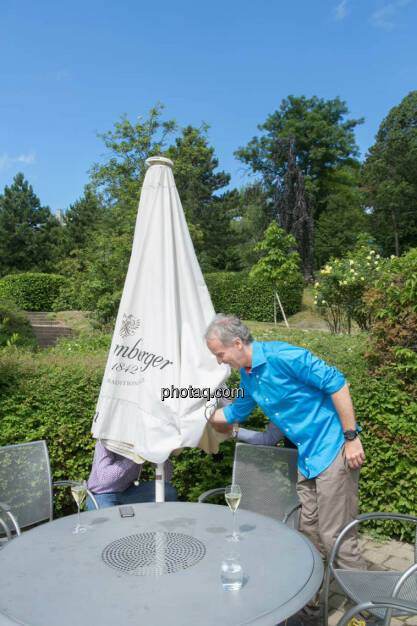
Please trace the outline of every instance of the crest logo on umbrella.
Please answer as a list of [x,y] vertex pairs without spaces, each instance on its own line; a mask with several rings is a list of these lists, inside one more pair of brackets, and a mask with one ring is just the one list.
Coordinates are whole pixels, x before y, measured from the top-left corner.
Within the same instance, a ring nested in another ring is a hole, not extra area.
[[134,335],[136,331],[140,325],[140,319],[135,318],[132,314],[126,315],[128,314],[123,314],[122,324],[119,333],[123,338]]

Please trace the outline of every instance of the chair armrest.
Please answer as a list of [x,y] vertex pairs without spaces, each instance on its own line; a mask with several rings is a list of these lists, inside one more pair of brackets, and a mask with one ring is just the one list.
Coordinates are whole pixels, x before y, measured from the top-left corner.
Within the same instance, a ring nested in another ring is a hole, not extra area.
[[200,496],[199,495],[198,502],[203,502],[208,498],[212,496],[225,493],[225,489],[224,487],[222,488],[216,488],[203,492]]
[[[8,541],[12,540],[12,536],[8,527],[8,526],[1,516],[0,517],[0,525],[3,529],[6,535]],[[1,509],[0,512],[1,514]]]
[[[284,522],[282,523],[287,523],[288,519],[301,508],[301,503],[297,503],[299,504],[294,505],[285,515],[282,521]],[[297,526],[298,528],[298,524],[297,522]]]
[[[21,534],[21,530],[16,518],[15,517],[10,509],[9,505],[5,503],[0,503],[0,511],[4,512],[9,518],[11,521],[15,530],[17,535],[20,536]],[[6,528],[6,533],[10,540],[10,537],[11,539],[10,530],[9,532]],[[2,522],[2,526],[4,527],[6,526],[4,522]]]
[[[58,486],[72,486],[80,484],[76,481],[66,480],[62,481],[57,481],[53,482],[53,487]],[[87,493],[88,495],[91,499],[93,503],[96,510],[99,510],[99,506],[95,498],[93,493],[88,489],[87,488]]]
[[411,566],[406,570],[405,570],[400,578],[397,582],[392,593],[392,597],[396,599],[397,598],[400,591],[406,581],[412,574],[417,573],[417,564],[415,564]]
[[373,600],[368,602],[364,602],[353,607],[344,615],[338,623],[337,626],[347,626],[352,618],[360,612],[380,608],[386,608],[390,610],[403,610],[411,614],[417,614],[417,603],[400,599],[389,598],[376,598]]
[[372,512],[370,513],[361,514],[356,517],[357,523],[374,519],[385,519],[403,521],[407,522],[411,522],[417,524],[417,516],[410,515],[392,512]]
[[387,512],[372,512],[358,515],[355,519],[344,527],[336,539],[328,563],[328,570],[333,566],[333,562],[342,539],[346,533],[350,531],[355,526],[363,522],[376,519],[393,520],[409,522],[416,524],[416,534],[417,532],[417,516],[408,515],[404,514]]

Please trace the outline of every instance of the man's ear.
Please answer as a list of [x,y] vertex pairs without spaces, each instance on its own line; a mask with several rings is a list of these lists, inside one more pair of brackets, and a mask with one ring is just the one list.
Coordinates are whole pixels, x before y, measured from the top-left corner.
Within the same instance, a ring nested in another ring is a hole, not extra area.
[[236,338],[234,342],[234,345],[240,349],[243,347],[243,342],[241,338]]

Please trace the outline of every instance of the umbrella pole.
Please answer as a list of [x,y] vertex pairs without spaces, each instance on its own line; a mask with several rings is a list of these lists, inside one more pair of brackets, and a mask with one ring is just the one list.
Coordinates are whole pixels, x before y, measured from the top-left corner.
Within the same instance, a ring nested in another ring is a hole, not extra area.
[[155,502],[165,502],[165,472],[164,463],[158,463],[156,467],[155,482]]

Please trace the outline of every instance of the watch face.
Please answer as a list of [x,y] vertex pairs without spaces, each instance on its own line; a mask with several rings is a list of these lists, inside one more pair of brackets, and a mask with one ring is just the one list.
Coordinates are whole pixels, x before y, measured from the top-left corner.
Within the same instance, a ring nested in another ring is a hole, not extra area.
[[347,430],[349,431],[345,431],[344,435],[346,440],[354,440],[357,436],[357,431],[351,430]]

